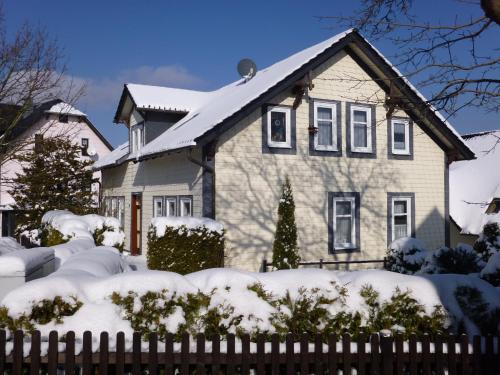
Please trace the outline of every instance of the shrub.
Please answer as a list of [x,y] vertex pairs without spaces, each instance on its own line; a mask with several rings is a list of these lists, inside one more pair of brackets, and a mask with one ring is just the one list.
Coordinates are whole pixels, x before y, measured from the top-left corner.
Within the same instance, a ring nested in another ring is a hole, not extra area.
[[43,224],[40,233],[40,242],[41,246],[45,247],[49,247],[65,243],[69,241],[69,237],[65,236],[60,232],[58,230],[47,224]]
[[474,244],[474,249],[481,257],[486,263],[493,254],[500,252],[500,227],[498,223],[494,222],[485,225],[482,232],[479,237]]
[[406,274],[413,274],[419,271],[425,260],[427,252],[422,242],[414,238],[407,237],[394,240],[388,248],[387,255],[386,269],[390,271]]
[[124,239],[124,234],[120,229],[113,226],[108,225],[104,224],[102,228],[98,228],[93,232],[93,236],[96,246],[111,246],[116,248],[121,252],[123,252],[125,244]]
[[462,285],[462,286],[457,287],[454,294],[457,301],[465,316],[467,316],[479,329],[482,335],[495,334],[493,335],[500,333],[500,308],[490,309],[489,304],[484,299],[480,290],[474,287]]
[[443,247],[428,255],[422,268],[421,273],[440,274],[466,274],[479,272],[484,265],[484,263],[470,245],[458,244],[455,249],[446,247]]
[[500,287],[500,252],[495,254],[494,254],[489,258],[488,262],[481,272],[480,277],[494,286]]
[[300,262],[299,249],[297,245],[297,230],[295,220],[295,207],[292,190],[288,176],[287,176],[282,188],[282,194],[279,202],[278,211],[278,220],[276,228],[275,238],[273,244],[273,257],[272,261],[273,265],[276,269],[285,269],[298,268],[298,263]]
[[183,274],[187,274],[205,269],[223,266],[224,248],[224,232],[220,224],[212,220],[203,218],[201,219],[177,217],[175,218],[154,218],[148,234],[148,245],[147,260],[149,269],[169,271]]

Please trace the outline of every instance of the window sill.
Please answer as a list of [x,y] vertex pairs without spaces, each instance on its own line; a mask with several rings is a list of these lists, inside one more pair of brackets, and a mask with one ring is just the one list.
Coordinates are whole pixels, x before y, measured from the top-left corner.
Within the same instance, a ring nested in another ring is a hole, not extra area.
[[268,144],[267,147],[270,148],[275,148],[286,149],[290,149],[292,148],[290,144],[282,144],[276,143],[278,144]]
[[360,248],[358,247],[354,247],[352,248],[334,248],[334,249],[329,251],[329,254],[335,255],[336,254],[348,253],[361,252]]

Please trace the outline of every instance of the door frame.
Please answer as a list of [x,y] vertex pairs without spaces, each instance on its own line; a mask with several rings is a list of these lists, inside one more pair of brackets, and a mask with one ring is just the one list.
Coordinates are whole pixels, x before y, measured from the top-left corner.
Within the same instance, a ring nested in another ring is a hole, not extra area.
[[[132,192],[131,195],[131,219],[130,242],[130,251],[131,255],[140,255],[142,252],[141,243],[142,245],[142,237],[143,215],[143,201],[141,192]],[[137,204],[138,200],[140,207],[140,218],[137,214]],[[138,243],[137,241],[138,235],[140,235]],[[138,221],[140,222],[140,226],[138,225]]]

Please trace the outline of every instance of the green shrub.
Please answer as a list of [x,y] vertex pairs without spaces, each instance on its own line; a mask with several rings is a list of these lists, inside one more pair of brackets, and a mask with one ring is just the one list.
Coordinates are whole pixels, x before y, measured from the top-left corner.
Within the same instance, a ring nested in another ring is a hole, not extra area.
[[[114,232],[115,228],[111,226],[103,225],[103,227],[102,228],[98,228],[92,233],[94,240],[96,246],[102,246],[104,245],[105,235],[106,232]],[[120,242],[122,243],[116,243],[111,246],[114,247],[119,250],[121,254],[124,250],[125,242]]]
[[49,225],[43,225],[40,232],[40,236],[41,246],[45,247],[49,247],[65,243],[69,241],[69,239],[56,229]]
[[425,260],[427,252],[422,242],[414,238],[407,237],[405,238],[401,238],[394,241],[389,246],[387,251],[385,268],[390,271],[406,274],[413,274],[420,270]]
[[454,294],[459,305],[464,313],[479,329],[482,335],[486,335],[491,334],[495,335],[500,333],[500,308],[491,309],[489,304],[484,299],[480,290],[474,287],[462,285],[457,287]]
[[451,248],[443,247],[432,253],[427,257],[422,269],[422,273],[439,274],[466,274],[479,272],[485,264],[482,261],[475,251],[469,245],[459,244],[455,249]]
[[485,225],[482,232],[479,237],[476,241],[473,246],[474,250],[480,255],[483,260],[487,262],[490,257],[496,253],[500,252],[500,227],[498,223],[494,222]]
[[175,272],[181,274],[186,274],[210,268],[223,267],[224,247],[224,232],[211,231],[207,227],[203,226],[192,228],[182,225],[179,227],[173,227],[167,226],[163,236],[158,236],[155,227],[151,226],[148,235],[148,250],[147,254],[148,268],[154,270],[159,270]]

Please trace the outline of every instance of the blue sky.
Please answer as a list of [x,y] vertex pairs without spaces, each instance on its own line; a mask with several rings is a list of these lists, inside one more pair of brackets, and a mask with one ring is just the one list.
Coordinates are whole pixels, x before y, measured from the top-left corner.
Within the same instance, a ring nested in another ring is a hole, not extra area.
[[[4,10],[9,31],[14,30],[26,21],[42,25],[62,45],[68,64],[68,73],[87,85],[87,96],[80,100],[79,108],[88,114],[92,121],[115,146],[126,140],[127,134],[124,126],[111,123],[124,82],[144,83],[205,90],[215,89],[238,78],[236,64],[242,57],[251,57],[261,69],[291,54],[342,31],[343,27],[332,22],[320,21],[316,16],[348,14],[357,8],[359,2],[354,0],[306,1],[176,1],[140,1],[122,0],[118,1],[6,0]],[[470,132],[500,127],[497,114],[484,114],[475,109],[463,112],[450,120],[460,132]],[[450,17],[450,9],[459,12],[470,9],[451,0],[418,0],[417,15],[426,17],[430,14],[435,19]],[[378,40],[375,45],[390,58],[393,49],[390,44]],[[492,36],[488,43],[496,44]]]

